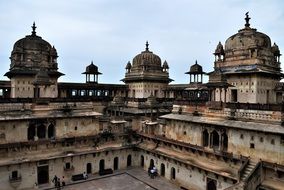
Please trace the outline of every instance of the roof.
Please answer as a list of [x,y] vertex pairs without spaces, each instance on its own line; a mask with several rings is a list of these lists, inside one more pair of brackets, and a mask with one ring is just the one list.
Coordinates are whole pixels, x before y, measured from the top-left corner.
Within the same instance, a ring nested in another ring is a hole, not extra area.
[[247,130],[270,133],[280,134],[284,134],[284,127],[283,127],[279,124],[268,124],[253,122],[238,121],[234,120],[229,120],[225,118],[217,118],[202,116],[196,116],[185,114],[175,114],[171,113],[173,114],[169,114],[159,117],[163,119],[168,119],[184,121],[196,123],[206,124],[222,126],[231,128]]

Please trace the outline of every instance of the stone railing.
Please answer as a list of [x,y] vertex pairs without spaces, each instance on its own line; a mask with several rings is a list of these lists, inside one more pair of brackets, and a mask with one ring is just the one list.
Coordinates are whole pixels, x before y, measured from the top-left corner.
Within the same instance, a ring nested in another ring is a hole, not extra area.
[[[224,104],[220,107],[224,107],[221,109],[213,109],[212,107],[213,103],[206,109],[205,113],[207,116],[220,117],[225,117],[231,119],[252,120],[267,121],[276,122],[280,122],[283,114],[282,113],[282,104],[251,104],[243,103],[245,104],[239,103],[228,103]],[[218,107],[218,105],[215,106]]]
[[258,162],[254,169],[253,169],[249,175],[245,180],[245,184],[244,189],[247,190],[256,189],[259,185],[261,182],[261,177],[262,163],[260,162]]
[[243,175],[245,169],[249,162],[249,159],[246,159],[243,163],[241,167],[239,168],[238,173],[238,180],[240,181],[241,180],[241,176]]

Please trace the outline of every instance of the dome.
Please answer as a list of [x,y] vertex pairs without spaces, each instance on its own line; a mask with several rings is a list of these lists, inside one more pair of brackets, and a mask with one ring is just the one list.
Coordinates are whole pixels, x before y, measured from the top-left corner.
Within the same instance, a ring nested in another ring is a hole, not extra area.
[[222,55],[224,54],[224,52],[223,46],[220,41],[217,46],[214,54],[217,55],[219,54]]
[[11,60],[10,71],[5,74],[5,76],[12,77],[16,74],[31,74],[36,75],[38,71],[42,69],[47,70],[49,74],[59,77],[64,74],[57,72],[58,67],[57,62],[57,53],[56,49],[47,42],[37,35],[35,31],[36,27],[34,22],[32,28],[32,33],[19,40],[14,44],[10,59]]
[[137,69],[139,70],[146,66],[150,70],[162,70],[161,65],[161,61],[160,57],[154,54],[153,52],[149,51],[148,45],[149,46],[148,42],[146,42],[146,47],[145,51],[144,51],[139,54],[135,56],[132,63],[133,63],[133,69]]
[[163,66],[164,69],[169,69],[169,67],[167,61],[164,61]]
[[91,64],[86,67],[86,71],[83,73],[81,74],[103,74],[98,71],[98,67],[92,63],[94,62],[92,60]]
[[131,65],[130,60],[126,65],[125,69],[131,69],[132,66]]
[[275,42],[272,47],[272,51],[275,56],[280,56],[280,54],[281,56],[280,51],[278,46]]
[[271,47],[271,41],[268,35],[256,31],[258,30],[251,28],[250,27],[249,20],[250,20],[247,13],[246,16],[245,20],[246,20],[245,28],[242,29],[238,31],[239,32],[235,34],[228,38],[225,43],[225,52],[229,51],[233,51],[246,49],[261,48],[266,48],[270,49]]
[[202,66],[201,66],[197,63],[197,59],[195,63],[195,64],[190,67],[190,71],[185,73],[186,74],[204,74]]

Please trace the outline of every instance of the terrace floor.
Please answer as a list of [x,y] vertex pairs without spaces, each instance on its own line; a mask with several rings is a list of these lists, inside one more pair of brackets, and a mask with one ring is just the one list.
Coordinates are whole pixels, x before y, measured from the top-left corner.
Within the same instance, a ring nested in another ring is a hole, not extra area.
[[[159,176],[153,179],[148,176],[147,172],[141,168],[132,168],[126,170],[120,171],[110,175],[102,176],[91,176],[86,180],[79,181],[71,184],[68,184],[62,189],[67,190],[76,190],[80,189],[89,190],[177,190],[180,188],[166,179]],[[39,189],[56,189],[51,187],[43,187]]]

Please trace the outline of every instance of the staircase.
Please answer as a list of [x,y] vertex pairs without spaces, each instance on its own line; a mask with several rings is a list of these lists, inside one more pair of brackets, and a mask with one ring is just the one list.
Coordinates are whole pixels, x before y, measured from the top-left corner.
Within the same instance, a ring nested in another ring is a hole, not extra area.
[[244,169],[241,177],[241,181],[245,181],[254,168],[256,167],[257,163],[258,162],[255,162],[251,160],[250,160],[246,167]]

